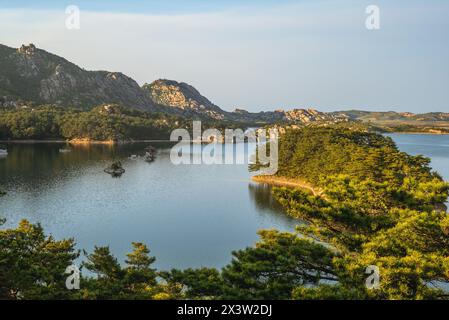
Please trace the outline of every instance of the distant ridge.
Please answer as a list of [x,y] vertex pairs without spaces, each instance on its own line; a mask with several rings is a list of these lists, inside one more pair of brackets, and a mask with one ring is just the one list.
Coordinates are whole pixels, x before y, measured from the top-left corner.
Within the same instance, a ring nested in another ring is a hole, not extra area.
[[200,94],[200,92],[192,86],[188,84],[171,80],[161,79],[155,81],[150,84],[146,84],[142,87],[148,94],[155,104],[174,109],[189,117],[201,116],[217,120],[227,120],[243,122],[274,123],[306,123],[314,121],[333,121],[347,119],[344,115],[331,114],[320,112],[314,109],[296,109],[288,111],[280,110],[266,112],[252,113],[241,109],[237,109],[233,112],[226,112],[214,104],[208,99]]
[[331,114],[340,115],[344,115],[353,120],[370,121],[376,122],[377,121],[390,121],[394,120],[401,121],[449,121],[449,113],[439,112],[435,112],[419,114],[416,114],[408,112],[398,112],[390,111],[384,112],[368,111],[351,110],[347,111],[334,112]]
[[368,122],[391,121],[449,121],[449,113],[429,113],[418,115],[410,113],[357,111],[356,110],[326,113],[318,111],[312,108],[299,108],[287,111],[281,110],[253,113],[239,108],[232,112],[225,111],[205,97],[195,88],[187,83],[164,79],[160,79],[140,87],[136,81],[120,72],[98,71],[88,71],[83,69],[63,58],[36,47],[32,44],[24,45],[17,49],[8,47],[0,44],[0,106],[7,107],[15,107],[29,103],[56,105],[65,108],[74,108],[91,109],[102,104],[116,104],[129,108],[152,113],[157,112],[176,115],[189,119],[200,119],[218,121],[227,121],[263,124],[283,123],[290,124],[302,124],[316,121],[333,122],[352,120],[358,120]]

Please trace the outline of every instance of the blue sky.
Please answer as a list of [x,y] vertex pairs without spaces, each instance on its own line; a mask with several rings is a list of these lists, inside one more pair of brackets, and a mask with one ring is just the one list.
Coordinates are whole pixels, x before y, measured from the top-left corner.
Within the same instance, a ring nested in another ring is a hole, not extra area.
[[[312,107],[325,111],[348,109],[412,111],[412,112],[449,111],[449,2],[442,0],[381,0],[377,1],[353,0],[232,0],[80,1],[0,1],[0,43],[17,48],[23,43],[33,43],[41,48],[62,56],[86,69],[120,71],[132,77],[141,84],[160,78],[167,78],[190,83],[213,102],[225,109],[244,108],[251,111]],[[81,30],[66,30],[65,25],[65,9],[67,5],[78,5],[81,11]],[[365,28],[366,5],[376,4],[380,7],[381,30],[370,31]]]
[[45,9],[65,8],[68,5],[77,5],[85,10],[115,12],[142,13],[192,13],[214,11],[228,9],[231,7],[259,7],[276,6],[280,4],[298,3],[298,0],[146,0],[133,0],[129,1],[109,0],[86,0],[72,1],[50,0],[43,1],[29,0],[22,0],[8,1],[0,0],[0,3],[3,8],[22,8]]

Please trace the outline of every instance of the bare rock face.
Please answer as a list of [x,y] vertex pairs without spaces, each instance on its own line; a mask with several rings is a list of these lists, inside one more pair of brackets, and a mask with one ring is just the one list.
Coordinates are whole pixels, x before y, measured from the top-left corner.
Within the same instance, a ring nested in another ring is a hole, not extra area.
[[[61,102],[60,97],[64,95],[64,92],[68,92],[70,90],[76,90],[78,84],[75,76],[70,73],[65,71],[63,66],[58,64],[55,69],[53,73],[47,78],[41,80],[40,85],[39,97],[46,102],[51,102],[53,101],[60,104]],[[80,102],[74,100],[72,103],[76,105]]]
[[314,109],[296,109],[285,112],[285,117],[287,122],[300,123],[307,123],[317,121],[322,121],[343,120],[342,117],[334,117],[326,113],[320,112]]
[[19,49],[15,49],[0,45],[0,94],[11,96],[24,100],[33,101],[37,103],[54,104],[66,107],[73,107],[90,108],[103,103],[116,103],[128,107],[146,111],[154,111],[158,109],[134,80],[120,73],[101,71],[87,71],[60,57],[37,48],[33,44],[28,45],[22,45]]
[[151,98],[154,103],[177,110],[182,114],[186,116],[222,120],[228,120],[240,122],[251,122],[270,123],[281,122],[295,124],[303,124],[315,121],[329,121],[336,122],[348,119],[343,115],[333,115],[321,112],[314,109],[294,109],[289,111],[277,110],[270,112],[251,113],[242,109],[237,109],[233,112],[227,112],[210,102],[207,98],[203,96],[193,87],[185,83],[181,83],[171,80],[160,79],[150,84],[145,84],[143,88]]
[[142,87],[155,104],[177,109],[182,114],[189,116],[196,116],[200,118],[207,118],[219,120],[222,120],[226,118],[228,113],[219,108],[202,95],[193,87],[185,83],[181,83],[171,80],[159,79],[150,84],[146,84]]
[[295,109],[286,111],[282,109],[280,109],[273,111],[254,113],[250,113],[241,109],[236,109],[233,113],[234,117],[243,121],[251,122],[270,123],[302,124],[319,121],[324,122],[336,123],[337,122],[348,121],[348,117],[340,114],[333,114],[321,112],[310,108],[308,109]]
[[30,44],[27,46],[28,45],[23,45],[18,49],[16,50],[20,53],[26,55],[30,55],[30,56],[37,52],[37,48],[33,45],[35,44]]
[[198,107],[198,102],[195,100],[186,98],[186,96],[182,93],[181,88],[177,85],[165,83],[165,82],[160,80],[153,83],[149,88],[151,97],[155,103],[166,105],[172,107],[176,107],[184,110],[188,108],[192,108],[193,109]]

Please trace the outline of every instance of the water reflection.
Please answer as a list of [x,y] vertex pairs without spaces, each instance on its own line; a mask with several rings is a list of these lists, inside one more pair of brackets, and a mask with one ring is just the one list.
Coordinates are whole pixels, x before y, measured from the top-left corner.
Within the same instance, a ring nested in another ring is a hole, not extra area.
[[250,183],[248,186],[249,193],[251,198],[254,202],[258,210],[276,213],[284,213],[284,209],[276,199],[272,195],[272,188],[269,184]]
[[[67,146],[63,144],[53,143],[49,144],[11,144],[7,146],[9,154],[0,160],[0,184],[9,193],[0,199],[0,214],[7,219],[6,227],[16,226],[20,218],[42,223],[46,231],[58,238],[75,237],[79,248],[90,250],[96,245],[108,245],[121,262],[125,259],[132,241],[139,241],[148,244],[157,258],[157,267],[164,269],[208,266],[221,267],[230,261],[232,251],[253,245],[258,239],[257,233],[259,229],[273,228],[290,232],[298,222],[288,217],[282,208],[271,195],[271,186],[250,182],[251,175],[246,165],[172,165],[169,154],[171,144],[150,143],[121,145]],[[430,141],[431,137],[393,136],[402,150],[413,153],[421,153],[432,158],[432,165],[448,180],[449,157],[448,137],[435,136],[434,145]],[[150,144],[158,148],[157,156],[154,162],[148,163],[142,160],[130,160],[128,156],[142,152]],[[120,160],[127,172],[119,179],[114,179],[102,171],[114,160]],[[254,150],[253,145],[243,148],[231,147],[236,153]],[[60,153],[60,148],[70,148],[72,152]],[[196,146],[191,152],[197,152],[200,147]]]
[[301,222],[288,216],[285,210],[277,200],[273,197],[272,192],[273,187],[267,184],[259,183],[248,183],[248,189],[250,197],[256,208],[258,213],[262,215],[267,215],[271,217],[276,217],[276,219],[282,220],[293,228],[295,225]]
[[[163,144],[151,144],[158,148],[157,156],[154,162],[148,163],[141,159],[131,160],[129,155],[138,154],[149,144],[73,146],[55,143],[29,145],[23,144],[7,146],[10,154],[6,159],[0,160],[0,183],[9,193],[0,199],[1,213],[7,220],[6,227],[15,226],[21,218],[35,222],[40,222],[48,232],[59,238],[73,237],[77,240],[78,248],[92,250],[94,245],[109,245],[113,253],[123,262],[132,241],[140,241],[148,244],[157,258],[157,266],[165,269],[175,267],[223,266],[230,261],[231,251],[253,245],[258,238],[257,233],[259,229],[275,228],[282,230],[291,230],[293,225],[271,198],[269,190],[266,186],[253,185],[246,165],[173,165],[170,160],[168,146]],[[102,171],[115,160],[121,161],[126,171],[120,179],[114,179]],[[60,148],[70,148],[71,152],[60,152]],[[197,145],[191,152],[198,152]]]

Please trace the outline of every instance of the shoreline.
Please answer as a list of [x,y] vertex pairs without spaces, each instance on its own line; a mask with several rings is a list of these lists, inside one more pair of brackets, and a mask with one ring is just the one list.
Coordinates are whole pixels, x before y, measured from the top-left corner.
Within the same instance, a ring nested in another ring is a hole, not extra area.
[[[82,139],[66,140],[54,140],[46,139],[42,140],[32,139],[27,139],[25,140],[0,140],[0,144],[28,144],[51,143],[67,144],[78,145],[87,145],[91,144],[93,145],[97,144],[110,145],[133,144],[134,143],[179,143],[206,144],[210,144],[214,142],[208,141],[192,140],[174,141],[167,139],[155,139],[133,140],[128,140],[118,141],[108,140],[104,141],[98,140],[86,140]],[[223,142],[222,144],[228,144]]]
[[7,144],[31,144],[48,143],[69,144],[78,145],[101,144],[110,145],[129,144],[136,143],[157,142],[172,142],[169,140],[152,139],[144,140],[120,141],[115,141],[107,140],[109,141],[93,140],[55,140],[45,139],[41,140],[33,139],[29,139],[25,140],[0,140],[0,143]]
[[[50,143],[69,144],[78,145],[101,144],[110,145],[129,144],[136,143],[159,142],[176,142],[176,141],[157,139],[149,139],[126,141],[114,141],[88,140],[58,140],[42,139],[44,140],[33,139],[19,140],[15,139],[13,140],[0,140],[0,143],[5,144],[27,144]],[[444,135],[449,135],[449,133],[440,133],[418,132],[384,132],[380,134],[393,134],[416,135],[437,135],[435,136]],[[188,142],[196,142],[194,141],[185,141]],[[209,143],[208,141],[203,143]]]
[[316,196],[322,195],[324,191],[318,188],[314,188],[311,184],[297,179],[293,179],[282,177],[272,176],[257,175],[250,178],[253,182],[271,185],[278,186],[306,189],[312,192]]
[[449,135],[449,133],[442,133],[424,132],[386,132],[382,134],[399,134],[416,135]]
[[[27,144],[50,143],[54,143],[80,145],[99,144],[110,145],[129,144],[136,143],[159,142],[177,142],[167,139],[149,139],[127,140],[118,141],[110,140],[103,141],[101,140],[77,139],[68,140],[60,139],[26,139],[22,140],[18,139],[4,140],[0,139],[0,143],[7,144],[21,144],[19,143]],[[380,132],[380,134],[393,134],[416,135],[449,135],[449,133],[441,132],[443,133],[429,132]],[[197,142],[195,141],[185,141],[188,142]]]

